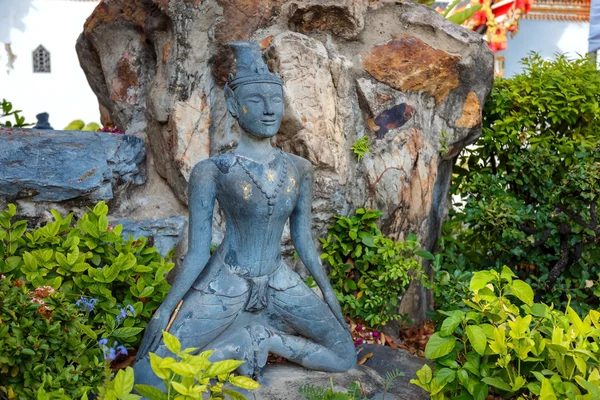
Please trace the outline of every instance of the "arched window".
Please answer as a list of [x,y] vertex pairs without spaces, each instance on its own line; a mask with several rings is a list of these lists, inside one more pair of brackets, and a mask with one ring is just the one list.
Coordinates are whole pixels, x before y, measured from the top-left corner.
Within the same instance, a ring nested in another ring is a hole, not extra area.
[[48,50],[41,45],[40,45],[33,51],[33,73],[50,73],[51,69],[50,54]]

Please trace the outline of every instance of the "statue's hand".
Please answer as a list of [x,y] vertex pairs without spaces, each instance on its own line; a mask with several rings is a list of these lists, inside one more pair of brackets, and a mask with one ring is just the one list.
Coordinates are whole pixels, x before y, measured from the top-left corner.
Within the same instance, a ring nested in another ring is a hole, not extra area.
[[345,330],[346,329],[349,333],[350,331],[349,327],[345,320],[340,306],[338,301],[332,288],[328,288],[328,290],[323,290],[323,295],[325,302],[326,302],[336,318],[342,326]]
[[146,327],[144,336],[136,357],[136,361],[146,356],[148,352],[156,346],[162,339],[162,332],[167,326],[171,313],[167,310],[162,310],[159,308],[155,313]]

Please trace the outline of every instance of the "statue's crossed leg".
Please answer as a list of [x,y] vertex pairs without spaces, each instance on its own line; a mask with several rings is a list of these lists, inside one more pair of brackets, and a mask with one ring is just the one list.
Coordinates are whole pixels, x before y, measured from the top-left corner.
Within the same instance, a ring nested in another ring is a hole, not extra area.
[[[268,299],[264,309],[254,312],[245,311],[251,292],[246,292],[237,296],[216,292],[209,293],[192,289],[185,297],[180,311],[172,326],[171,333],[178,337],[183,348],[211,349],[216,351],[211,357],[211,361],[226,359],[242,359],[247,361],[237,372],[250,376],[260,376],[260,370],[265,364],[268,353],[273,353],[310,369],[335,372],[345,371],[353,367],[355,360],[347,355],[355,351],[351,336],[340,324],[328,306],[284,264],[274,279],[269,281],[265,294]],[[154,376],[147,356],[135,363],[136,382],[160,387],[160,379]],[[163,342],[151,351],[161,357],[171,356]]]

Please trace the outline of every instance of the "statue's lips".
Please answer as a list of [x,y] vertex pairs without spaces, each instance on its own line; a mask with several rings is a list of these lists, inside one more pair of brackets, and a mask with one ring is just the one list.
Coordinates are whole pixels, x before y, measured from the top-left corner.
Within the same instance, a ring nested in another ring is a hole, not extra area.
[[277,120],[261,120],[261,121],[264,125],[271,126],[275,125],[277,122]]

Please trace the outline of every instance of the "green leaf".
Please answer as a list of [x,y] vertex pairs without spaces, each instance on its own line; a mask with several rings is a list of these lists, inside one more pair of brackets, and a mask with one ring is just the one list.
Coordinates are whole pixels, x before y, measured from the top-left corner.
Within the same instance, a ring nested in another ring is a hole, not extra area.
[[491,386],[493,386],[501,390],[509,392],[511,391],[511,386],[501,378],[499,377],[486,377],[482,379],[482,383],[483,382]]
[[261,385],[257,382],[252,379],[245,376],[232,376],[229,378],[229,382],[235,386],[248,390],[254,390],[259,389]]
[[140,384],[136,384],[134,387],[137,392],[141,395],[149,400],[168,400],[168,395],[157,388],[151,386]]
[[26,220],[22,220],[17,222],[13,224],[12,229],[13,230],[9,232],[9,241],[13,242],[17,240],[22,237],[27,227],[27,222]]
[[432,335],[427,343],[425,350],[425,356],[429,359],[435,359],[440,358],[450,353],[454,348],[457,340],[453,337],[443,337],[437,332]]
[[184,362],[178,362],[170,365],[168,368],[175,373],[184,377],[189,377],[189,378],[193,377],[200,372],[200,366]]
[[15,256],[11,256],[6,259],[4,269],[0,272],[6,273],[11,271],[17,268],[21,262],[21,257]]
[[171,381],[171,386],[179,393],[183,395],[188,395],[189,393],[189,392],[188,388],[184,385],[180,383],[173,381]]
[[173,353],[177,355],[181,352],[181,345],[177,337],[165,331],[163,331],[163,339],[165,344],[169,350]]
[[469,340],[474,349],[479,355],[483,356],[485,352],[487,345],[487,338],[485,333],[481,327],[474,325],[469,325],[466,329],[466,333]]
[[362,243],[367,246],[370,247],[374,247],[375,245],[374,241],[374,237],[372,233],[362,231],[364,232],[359,232],[358,235],[360,238]]
[[552,383],[550,379],[544,378],[542,381],[540,397],[540,400],[557,400],[557,398],[553,388]]
[[456,378],[456,371],[450,368],[443,368],[436,371],[435,378],[437,387],[442,387],[449,383],[452,383]]
[[92,328],[85,324],[80,322],[77,322],[79,329],[81,329],[83,333],[93,340],[95,340],[97,339],[97,335]]
[[494,279],[494,275],[489,271],[478,271],[474,272],[469,287],[471,291],[475,292],[483,288]]
[[141,332],[142,332],[144,328],[138,327],[123,327],[115,330],[111,335],[112,337],[117,338],[127,338],[135,336]]
[[130,367],[128,367],[124,370],[119,370],[116,375],[113,382],[113,389],[119,397],[124,397],[132,391],[134,383],[134,370]]
[[167,369],[162,367],[161,365],[163,361],[163,359],[155,354],[153,353],[149,353],[150,359],[150,364],[153,371],[158,378],[165,380],[163,379],[168,379],[170,375],[170,373]]
[[461,322],[463,320],[464,314],[461,310],[454,310],[449,317],[444,320],[441,327],[439,332],[441,336],[449,336],[453,334],[456,328]]
[[211,364],[206,371],[206,375],[210,377],[215,377],[219,375],[226,374],[230,373],[234,371],[241,365],[246,361],[240,360],[224,360]]
[[533,306],[534,302],[534,295],[533,291],[529,285],[523,281],[519,280],[514,280],[511,285],[511,290],[514,295],[522,301],[529,306]]
[[234,390],[230,389],[223,389],[223,393],[224,393],[234,400],[247,400],[247,398],[240,393]]
[[482,4],[478,4],[474,5],[470,5],[469,7],[450,16],[448,19],[449,20],[459,25],[461,25],[473,16],[476,12],[482,8]]
[[489,388],[487,384],[483,382],[479,382],[481,383],[476,384],[473,391],[473,400],[486,400],[488,396],[489,392]]
[[416,374],[418,378],[420,383],[427,385],[432,381],[433,377],[432,371],[430,367],[426,364],[424,364],[422,368],[416,372]]

